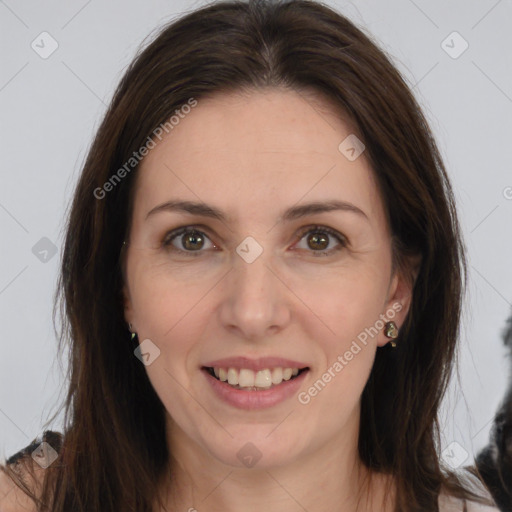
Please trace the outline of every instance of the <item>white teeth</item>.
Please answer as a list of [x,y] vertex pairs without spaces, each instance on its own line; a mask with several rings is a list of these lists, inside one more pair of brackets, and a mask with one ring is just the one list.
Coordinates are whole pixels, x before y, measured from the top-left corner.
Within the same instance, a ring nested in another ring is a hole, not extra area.
[[253,371],[248,369],[241,369],[239,372],[237,384],[241,387],[253,387],[255,384],[255,375]]
[[280,368],[274,368],[272,372],[272,383],[276,385],[282,382],[283,378],[283,369],[279,367]]
[[215,375],[220,381],[227,382],[234,387],[245,388],[255,388],[267,389],[274,385],[280,384],[283,380],[288,381],[294,376],[298,376],[299,368],[285,368],[279,367],[271,369],[264,369],[256,372],[250,369],[222,368],[216,366],[213,370]]
[[257,387],[264,388],[268,388],[272,386],[272,380],[271,371],[268,369],[257,371],[254,384]]
[[229,368],[227,374],[228,383],[231,385],[238,385],[238,372],[237,370],[233,368]]

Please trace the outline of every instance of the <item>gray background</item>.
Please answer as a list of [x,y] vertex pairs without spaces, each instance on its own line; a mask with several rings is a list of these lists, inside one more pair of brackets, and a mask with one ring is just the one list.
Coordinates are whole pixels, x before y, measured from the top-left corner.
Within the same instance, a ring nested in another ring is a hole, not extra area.
[[[64,376],[56,357],[56,341],[51,320],[52,304],[63,238],[64,214],[91,140],[119,79],[144,39],[169,20],[206,3],[178,1],[28,1],[0,0],[0,45],[3,61],[0,70],[1,144],[0,230],[2,237],[0,276],[0,458],[10,455],[35,438],[63,395]],[[460,382],[454,377],[441,414],[444,455],[454,467],[470,462],[469,458],[486,444],[493,416],[506,387],[508,367],[500,334],[512,302],[511,234],[512,204],[511,140],[512,129],[512,4],[511,0],[451,1],[402,0],[341,2],[326,1],[371,34],[389,54],[409,82],[428,117],[454,185],[469,258],[469,284],[462,329],[460,355]],[[45,30],[58,42],[58,49],[44,60],[30,45],[39,43]],[[451,34],[456,30],[470,46],[460,55],[464,42]]]

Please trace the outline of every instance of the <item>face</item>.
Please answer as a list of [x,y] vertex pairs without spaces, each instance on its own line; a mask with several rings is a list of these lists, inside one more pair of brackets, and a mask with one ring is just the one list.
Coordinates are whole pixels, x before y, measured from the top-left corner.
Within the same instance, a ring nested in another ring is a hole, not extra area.
[[[356,159],[338,146],[353,132],[319,97],[279,89],[242,95],[228,94],[201,100],[143,160],[137,178],[132,224],[125,264],[125,318],[137,332],[143,354],[148,352],[146,372],[167,411],[170,444],[190,444],[197,452],[215,462],[241,467],[253,456],[260,457],[259,467],[291,464],[327,446],[340,446],[358,430],[360,397],[371,370],[377,348],[389,342],[382,331],[386,319],[402,325],[409,306],[410,286],[392,271],[390,234],[378,187],[363,153]],[[191,203],[202,203],[210,208],[191,208]]]

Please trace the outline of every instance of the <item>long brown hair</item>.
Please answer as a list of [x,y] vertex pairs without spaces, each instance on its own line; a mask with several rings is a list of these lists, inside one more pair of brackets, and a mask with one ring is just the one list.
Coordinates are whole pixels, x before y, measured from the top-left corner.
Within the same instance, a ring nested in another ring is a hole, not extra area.
[[86,512],[150,511],[171,456],[166,445],[164,408],[133,350],[123,312],[123,241],[129,235],[137,166],[120,176],[118,171],[161,125],[192,98],[198,101],[215,93],[276,87],[301,91],[312,90],[330,100],[353,123],[366,147],[365,155],[376,175],[394,238],[394,260],[404,273],[408,254],[421,254],[422,261],[413,290],[412,304],[395,349],[380,347],[362,397],[359,448],[360,459],[370,470],[395,475],[397,484],[396,511],[435,511],[442,486],[455,496],[471,499],[476,497],[440,460],[438,410],[449,381],[456,352],[466,271],[466,262],[451,186],[431,131],[405,80],[372,38],[340,14],[319,2],[303,0],[279,1],[219,1],[187,14],[166,26],[136,57],[123,76],[92,144],[76,188],[69,215],[57,295],[64,319],[58,347],[62,353],[69,347],[69,387],[65,404],[65,425],[60,455],[46,472],[39,510]]

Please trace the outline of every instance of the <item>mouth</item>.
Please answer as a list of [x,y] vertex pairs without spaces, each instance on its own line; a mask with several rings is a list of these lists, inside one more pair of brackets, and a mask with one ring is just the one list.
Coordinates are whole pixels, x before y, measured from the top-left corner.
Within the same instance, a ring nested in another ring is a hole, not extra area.
[[309,370],[309,367],[300,368],[280,367],[267,368],[256,371],[245,368],[221,367],[209,367],[203,366],[202,370],[218,381],[228,385],[233,389],[247,391],[260,391],[267,390],[278,387],[285,382],[293,380]]

